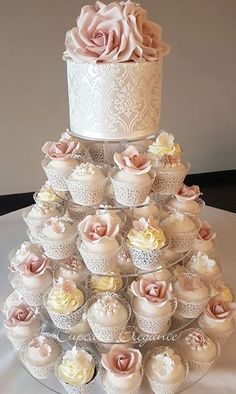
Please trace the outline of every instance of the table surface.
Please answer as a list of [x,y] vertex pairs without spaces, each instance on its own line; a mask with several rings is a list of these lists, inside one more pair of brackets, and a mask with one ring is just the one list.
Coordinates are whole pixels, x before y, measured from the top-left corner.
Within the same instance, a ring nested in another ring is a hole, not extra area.
[[[236,239],[235,235],[236,231],[236,214],[210,207],[204,207],[204,216],[212,225],[217,233],[217,242],[218,256],[223,265],[224,277],[225,283],[236,293],[236,272],[235,249]],[[33,379],[23,368],[17,359],[8,340],[4,335],[2,322],[3,316],[1,313],[0,348],[0,394],[17,394],[21,390],[26,394],[48,394],[52,392]],[[190,388],[183,391],[187,394],[207,394],[211,393],[218,394],[236,394],[236,337],[234,334],[229,341],[224,345],[219,359],[216,364],[203,379]],[[1,296],[8,293],[10,289],[10,285],[7,280],[8,274],[8,252],[14,247],[27,239],[26,232],[26,227],[21,218],[21,211],[17,211],[1,217],[0,218],[0,268],[1,288],[0,292]],[[94,391],[98,394],[100,390],[98,388]],[[148,394],[146,390],[144,394]]]

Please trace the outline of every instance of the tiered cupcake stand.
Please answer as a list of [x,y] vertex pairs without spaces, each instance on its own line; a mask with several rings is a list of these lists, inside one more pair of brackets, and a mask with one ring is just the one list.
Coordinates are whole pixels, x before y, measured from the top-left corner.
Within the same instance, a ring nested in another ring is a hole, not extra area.
[[[69,192],[65,191],[54,190],[55,194],[61,199],[61,205],[65,211],[64,215],[78,222],[82,220],[86,215],[95,213],[98,209],[106,211],[116,211],[123,219],[125,223],[123,230],[123,237],[126,235],[133,217],[133,209],[138,207],[127,207],[117,203],[112,195],[112,188],[108,182],[106,193],[102,202],[99,206],[81,206],[75,203],[72,199]],[[151,348],[165,344],[167,345],[183,330],[188,327],[197,327],[196,319],[190,318],[179,318],[173,315],[171,319],[171,324],[167,333],[165,333],[165,340],[161,339],[147,340],[146,333],[141,333],[136,325],[133,315],[127,326],[132,326],[135,331],[135,338],[131,341],[131,346],[136,347],[144,354]],[[49,332],[58,336],[61,341],[61,345],[64,350],[70,349],[75,343],[91,349],[99,355],[102,352],[107,351],[112,343],[104,343],[94,340],[94,336],[85,336],[83,340],[78,339],[74,336],[69,334],[65,331],[57,329],[52,322],[44,307],[39,307],[37,312],[43,323],[42,332]],[[113,153],[125,149],[129,143],[128,141],[118,142],[94,142],[84,141],[84,155],[90,154],[89,159],[95,164],[102,166],[113,166]],[[65,394],[65,391],[54,375],[48,379],[37,381],[43,386],[58,394]],[[185,380],[182,384],[178,392],[182,392],[201,379],[208,371],[202,372],[190,372]],[[129,299],[129,284],[138,277],[144,274],[137,268],[130,272],[121,273],[121,277],[126,285],[125,296]],[[180,253],[178,258],[170,263],[166,263],[165,267],[174,275],[174,268],[180,263],[184,263],[187,257],[191,255],[191,250],[184,253]],[[160,209],[160,213],[166,202],[171,197],[168,195],[159,195],[152,193],[151,198],[151,202],[155,202]],[[147,140],[132,141],[141,151],[145,151],[149,141]],[[143,381],[141,386],[140,393],[152,393],[144,376]],[[100,382],[96,383],[94,393],[104,393],[103,388]],[[34,237],[28,230],[27,234],[32,242],[40,243],[39,239]],[[121,249],[120,258],[124,262],[128,257],[125,251]],[[16,352],[19,359],[25,369],[30,373],[24,363],[22,362],[20,353]],[[86,273],[85,284],[91,274],[87,269]],[[124,331],[124,341],[128,339],[126,334]],[[36,192],[35,197],[36,203],[38,200],[38,196]],[[156,272],[162,268],[159,268],[150,272]],[[145,206],[149,204],[142,204],[140,208]],[[121,341],[115,343],[125,343]]]

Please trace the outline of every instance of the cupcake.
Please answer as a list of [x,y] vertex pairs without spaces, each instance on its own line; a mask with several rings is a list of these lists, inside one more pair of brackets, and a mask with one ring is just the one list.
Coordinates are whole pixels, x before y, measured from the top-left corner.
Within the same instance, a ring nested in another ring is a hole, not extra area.
[[191,256],[191,257],[186,263],[186,268],[190,271],[198,274],[204,277],[210,281],[211,283],[215,283],[219,279],[222,274],[222,272],[218,262],[214,259],[209,257],[208,255],[203,252],[199,251]]
[[56,375],[62,385],[69,394],[84,394],[92,392],[94,382],[98,373],[99,366],[93,356],[90,352],[86,350],[74,347],[70,350],[66,351],[63,357],[57,365],[56,370]]
[[71,171],[65,179],[73,200],[76,203],[82,205],[96,205],[100,204],[104,196],[107,179],[99,167],[88,162],[86,163],[82,163],[76,166],[76,168]]
[[127,301],[116,293],[104,293],[91,297],[89,301],[86,306],[86,313],[89,324],[95,336],[99,341],[104,342],[116,342],[119,338],[127,324],[130,317],[131,310],[129,305]]
[[123,394],[137,394],[139,390],[142,380],[143,371],[142,370],[142,356],[139,350],[122,345],[113,345],[108,353],[103,353],[102,355],[101,362],[104,369],[102,380],[103,385],[106,392],[110,394],[115,394],[119,392]]
[[43,249],[36,244],[31,242],[25,241],[18,247],[12,249],[9,254],[10,266],[13,270],[17,270],[17,266],[22,263],[25,263],[31,254],[33,254],[37,256],[37,257],[41,257],[43,254]]
[[195,318],[199,316],[204,309],[208,302],[210,297],[210,292],[209,288],[203,278],[196,274],[181,272],[173,283],[173,293],[176,297],[178,301],[178,304],[176,312],[177,315],[182,317],[189,318]]
[[76,248],[76,244],[77,232],[71,220],[63,218],[50,218],[44,225],[42,229],[39,234],[41,242],[47,256],[53,259],[63,259],[69,257],[74,253]]
[[161,222],[161,226],[166,236],[170,242],[170,248],[178,252],[186,252],[191,250],[194,241],[196,237],[196,231],[197,233],[195,222],[188,216],[178,212],[172,214]]
[[143,218],[147,220],[151,217],[156,218],[158,217],[161,211],[161,209],[157,204],[155,201],[151,200],[149,195],[141,205],[140,207],[133,208],[132,211],[132,218],[137,220],[143,217]]
[[61,348],[59,344],[52,334],[46,333],[41,333],[41,334],[32,339],[25,350],[22,356],[22,360],[29,370],[32,375],[37,379],[46,379],[54,374],[56,362],[61,353]]
[[184,184],[183,185],[180,189],[177,194],[176,194],[167,201],[166,206],[169,211],[178,211],[182,213],[189,214],[195,216],[199,215],[203,206],[204,206],[203,200],[199,198],[201,194],[199,187],[195,185],[193,185],[190,187]]
[[65,259],[57,261],[55,261],[55,267],[54,276],[57,280],[60,276],[61,277],[67,280],[71,280],[77,284],[83,284],[85,279],[85,267],[84,265],[78,256],[74,255],[71,256]]
[[11,307],[7,312],[7,317],[4,323],[6,334],[8,338],[12,343],[16,350],[23,350],[34,336],[39,332],[41,326],[41,322],[39,318],[35,314],[35,308],[29,306],[23,302]]
[[108,292],[121,292],[125,287],[125,283],[123,282],[127,282],[121,277],[119,270],[116,270],[116,272],[109,272],[104,275],[91,275],[91,276],[88,281],[88,287],[91,292],[95,294],[99,293]]
[[179,144],[174,143],[174,136],[170,134],[165,131],[162,131],[157,138],[148,148],[148,152],[152,160],[156,176],[153,187],[154,191],[159,194],[177,194],[183,184],[183,182],[187,173],[189,166],[182,163],[180,159],[181,153],[182,152]]
[[33,196],[36,203],[44,203],[44,202],[48,203],[57,204],[61,204],[63,203],[63,199],[60,196],[55,193],[51,186],[49,182],[47,181],[41,188],[39,191],[34,194],[34,196]]
[[92,272],[98,273],[113,272],[116,268],[118,252],[119,252],[121,245],[121,238],[118,237],[119,231],[119,225],[114,223],[109,216],[97,215],[88,215],[83,221],[79,223],[78,229],[81,237],[81,241],[78,246],[79,250],[87,268]]
[[197,220],[197,239],[193,242],[192,249],[194,251],[201,251],[207,253],[214,253],[215,247],[215,242],[216,234],[213,230],[210,224],[206,221]]
[[188,373],[189,368],[187,362],[183,360],[179,354],[173,349],[169,347],[158,347],[151,350],[145,355],[144,362],[145,373],[148,379],[148,381],[153,392],[157,394],[161,393],[172,394],[176,393],[180,385],[186,377]]
[[44,222],[53,217],[57,217],[62,216],[63,212],[64,211],[62,206],[54,204],[43,202],[42,203],[38,203],[33,205],[33,206],[25,208],[23,211],[23,218],[27,225],[32,235],[37,237],[40,230],[42,229]]
[[184,331],[181,335],[178,341],[178,346],[181,353],[183,357],[187,360],[189,364],[190,370],[203,373],[207,371],[215,361],[219,353],[219,345],[215,341],[205,334],[203,330],[196,328],[191,328]]
[[176,301],[171,294],[171,285],[164,281],[159,281],[154,277],[150,277],[131,282],[131,290],[134,295],[133,304],[132,302],[133,311],[135,315],[138,327],[145,332],[158,334],[165,333],[168,329],[171,317],[175,310],[177,305]]
[[150,218],[147,222],[143,217],[138,220],[133,222],[133,227],[128,233],[126,241],[130,255],[135,266],[141,269],[146,270],[153,270],[159,267],[163,263],[164,259],[165,252],[168,245],[165,235],[160,227],[158,227],[157,222]]
[[83,311],[83,306],[85,302],[85,298],[82,292],[76,285],[73,281],[62,279],[64,278],[60,278],[54,282],[53,286],[45,298],[45,306],[55,326],[62,329],[69,329],[74,326],[80,321]]
[[136,206],[142,204],[147,197],[151,191],[153,181],[150,173],[151,167],[151,163],[147,156],[143,154],[140,154],[138,150],[134,146],[130,145],[126,150],[121,153],[114,153],[114,159],[115,163],[118,167],[120,169],[114,173],[111,178],[113,189],[114,195],[117,202],[123,205],[130,206]]
[[213,338],[217,340],[222,344],[227,340],[235,329],[235,325],[234,318],[236,314],[236,303],[230,303],[224,302],[220,296],[215,297],[211,298],[209,302],[200,316],[199,315],[198,322],[199,326],[208,334]]
[[18,264],[16,268],[16,272],[13,278],[12,284],[13,286],[27,303],[28,304],[34,306],[38,306],[42,305],[43,301],[43,297],[48,288],[52,285],[53,278],[52,271],[49,266],[50,262],[43,254],[38,256],[31,252],[24,262]]
[[65,182],[64,178],[68,173],[71,169],[75,168],[78,162],[74,157],[79,151],[79,143],[72,141],[65,140],[61,140],[57,142],[46,142],[42,149],[43,153],[46,155],[46,159],[42,161],[42,166],[46,174],[51,185],[55,191],[67,191],[68,189],[67,185]]

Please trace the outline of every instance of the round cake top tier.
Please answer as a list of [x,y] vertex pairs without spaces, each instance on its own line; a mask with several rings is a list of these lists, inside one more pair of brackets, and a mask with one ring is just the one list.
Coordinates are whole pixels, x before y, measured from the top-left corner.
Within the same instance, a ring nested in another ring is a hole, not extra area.
[[161,85],[162,71],[162,60],[158,60],[154,62],[149,62],[137,63],[133,62],[115,63],[77,63],[72,60],[68,60],[67,65],[68,85],[70,116],[70,129],[72,134],[81,138],[96,140],[133,140],[146,137],[158,130],[160,118]]
[[106,4],[97,0],[94,5],[87,5],[83,7],[76,21],[76,26],[67,32],[65,42],[66,49],[64,53],[64,58],[67,62],[67,67],[70,114],[70,127],[73,134],[82,138],[97,140],[131,140],[148,136],[158,129],[160,117],[160,105],[162,66],[162,60],[169,52],[169,47],[162,39],[162,30],[160,26],[149,19],[147,11],[135,2],[125,1]]

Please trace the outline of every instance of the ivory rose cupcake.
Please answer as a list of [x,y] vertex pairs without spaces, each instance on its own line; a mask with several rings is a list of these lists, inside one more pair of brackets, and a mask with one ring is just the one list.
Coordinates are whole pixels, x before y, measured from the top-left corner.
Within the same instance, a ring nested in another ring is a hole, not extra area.
[[52,271],[49,265],[50,263],[48,259],[43,255],[38,256],[31,252],[24,262],[18,264],[12,282],[13,287],[18,291],[23,299],[30,305],[34,306],[38,306],[42,305],[43,301],[43,297],[48,288],[52,285],[53,278]]
[[181,272],[176,279],[173,284],[173,293],[176,297],[178,301],[178,305],[177,307],[176,314],[182,317],[189,318],[195,318],[199,316],[204,309],[208,302],[210,298],[210,288],[203,279],[203,278],[198,275],[187,272]]
[[169,327],[171,316],[175,311],[177,304],[171,293],[171,284],[169,284],[165,281],[159,281],[154,277],[149,277],[138,280],[131,283],[131,290],[134,295],[133,304],[132,304],[138,327],[145,332],[158,334],[166,332]]
[[192,249],[193,242],[196,238],[197,229],[194,221],[188,216],[178,212],[172,214],[163,220],[162,220],[160,225],[164,232],[167,238],[170,242],[170,248],[177,252],[186,252]]
[[74,255],[71,256],[65,259],[57,261],[55,261],[55,267],[54,276],[56,279],[60,277],[70,280],[74,281],[77,284],[83,284],[85,279],[85,271],[86,269],[84,265],[78,256]]
[[175,194],[179,191],[183,184],[186,175],[189,168],[189,164],[183,164],[180,158],[182,150],[179,144],[174,143],[174,136],[170,134],[165,131],[162,131],[157,138],[148,148],[148,152],[152,160],[156,176],[154,183],[153,188],[156,193],[163,194]]
[[142,370],[142,356],[139,350],[122,345],[113,345],[108,353],[103,353],[102,355],[101,362],[104,369],[104,373],[102,378],[102,382],[106,392],[110,394],[115,394],[119,392],[124,393],[131,394],[137,394],[139,390],[142,380],[143,371]]
[[45,306],[55,326],[62,329],[69,329],[74,326],[80,321],[83,311],[83,306],[85,302],[85,298],[82,292],[76,285],[73,281],[62,279],[64,278],[60,278],[54,282],[53,286],[45,298]]
[[82,163],[78,165],[66,176],[65,180],[74,202],[81,205],[99,205],[102,201],[105,191],[107,180],[100,167],[94,165],[88,162],[86,163]]
[[144,364],[145,372],[147,376],[150,386],[153,392],[157,394],[161,393],[172,394],[176,393],[179,387],[188,374],[189,369],[188,365],[186,361],[182,360],[181,356],[172,348],[162,346],[164,347],[158,347],[148,351],[144,358]]
[[215,248],[215,244],[216,234],[213,230],[210,224],[206,221],[197,220],[197,239],[194,241],[192,249],[195,251],[201,251],[207,253],[214,253]]
[[56,375],[62,385],[69,394],[86,394],[92,392],[94,382],[99,372],[99,366],[94,356],[88,351],[84,349],[74,347],[70,350],[66,351],[63,357],[58,363],[56,369]]
[[215,338],[222,345],[230,336],[233,332],[235,328],[235,323],[234,319],[236,314],[236,304],[232,303],[224,302],[220,296],[212,297],[204,310],[198,319],[199,326],[208,334],[213,338]]
[[190,187],[184,184],[183,185],[180,189],[177,194],[176,194],[168,200],[166,204],[166,208],[170,211],[176,211],[176,210],[182,213],[186,213],[195,216],[199,215],[204,204],[203,200],[200,199],[200,195],[202,194],[200,191],[199,186],[194,185],[190,186]]
[[48,333],[41,333],[41,334],[32,339],[25,350],[21,356],[22,360],[29,370],[32,375],[37,379],[46,379],[54,374],[56,362],[61,353],[61,348],[59,344],[52,334]]
[[39,232],[42,228],[44,223],[49,219],[53,217],[58,217],[63,215],[64,211],[63,206],[44,202],[42,202],[33,205],[24,209],[22,214],[23,218],[27,225],[32,235],[37,237]]
[[122,243],[121,239],[118,235],[119,233],[119,225],[114,223],[109,217],[97,215],[89,215],[78,225],[79,232],[81,237],[81,241],[78,247],[82,257],[87,267],[91,272],[102,273],[113,271],[116,269],[117,257]]
[[147,197],[151,191],[152,185],[153,180],[150,174],[151,166],[151,162],[146,155],[140,153],[134,146],[130,145],[126,150],[121,153],[115,153],[114,158],[115,164],[118,166],[119,170],[118,172],[114,172],[111,179],[115,198],[117,202],[123,205],[132,206],[136,206],[141,204]]
[[22,350],[26,347],[29,342],[39,331],[41,326],[41,322],[39,318],[35,314],[35,307],[30,307],[22,301],[21,303],[11,307],[9,309],[7,312],[7,317],[4,323],[5,330],[8,338],[12,343],[16,350]]
[[164,233],[161,228],[157,226],[157,222],[150,218],[147,222],[143,217],[138,220],[133,222],[133,227],[128,233],[126,242],[130,255],[135,266],[141,269],[146,270],[150,270],[155,269],[161,265],[164,261],[164,257],[168,244]]
[[77,231],[72,221],[68,219],[62,218],[58,218],[54,217],[45,222],[42,229],[39,234],[40,239],[43,247],[47,256],[52,259],[62,259],[66,258],[70,256],[75,252],[76,246]]
[[187,360],[191,371],[204,373],[210,368],[215,361],[219,354],[220,349],[218,343],[210,337],[204,333],[204,331],[198,328],[191,328],[184,331],[180,336],[178,340],[178,347],[183,357],[183,358]]
[[86,305],[85,309],[88,321],[93,333],[98,340],[102,342],[116,342],[120,337],[127,324],[131,314],[131,309],[129,304],[126,299],[115,293],[102,293],[90,298]]
[[118,292],[118,293],[125,289],[125,285],[127,281],[123,278],[121,277],[119,269],[115,271],[117,272],[109,272],[104,275],[91,275],[91,276],[88,281],[88,286],[90,291],[95,294],[99,293],[108,292]]
[[222,271],[219,264],[215,259],[211,258],[206,254],[203,252],[198,252],[194,254],[193,254],[190,259],[186,262],[186,268],[190,271],[199,274],[209,280],[212,284],[217,283],[217,282],[222,274]]
[[42,149],[43,153],[46,155],[46,159],[42,161],[42,166],[44,170],[53,189],[57,191],[67,191],[68,188],[65,182],[64,178],[68,173],[71,169],[75,168],[78,162],[74,157],[79,151],[79,143],[72,141],[65,140],[61,140],[57,142],[46,142]]

